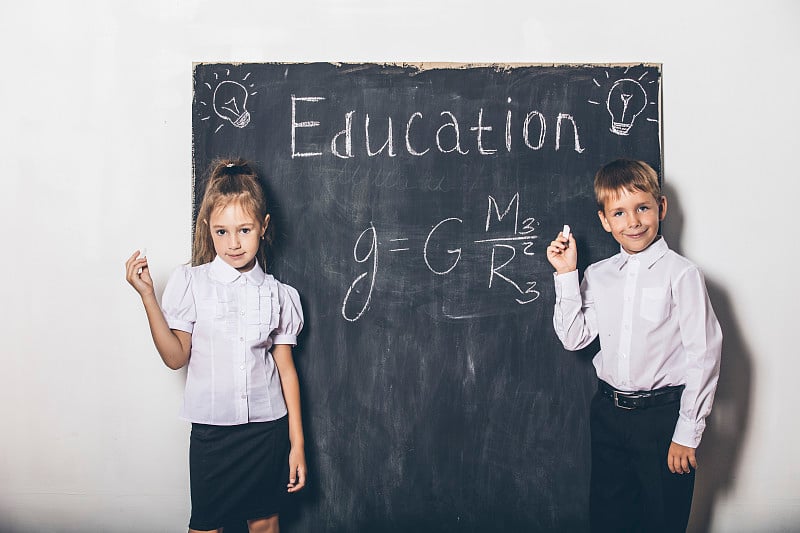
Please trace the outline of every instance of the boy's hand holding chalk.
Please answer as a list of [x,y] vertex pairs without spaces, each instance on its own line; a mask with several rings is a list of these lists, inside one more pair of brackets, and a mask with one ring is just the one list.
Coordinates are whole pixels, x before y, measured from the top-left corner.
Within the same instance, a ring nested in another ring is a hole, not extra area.
[[576,270],[577,266],[577,251],[575,246],[569,246],[571,234],[571,229],[569,225],[565,224],[560,234],[551,243],[547,250],[547,258],[558,274],[564,274]]

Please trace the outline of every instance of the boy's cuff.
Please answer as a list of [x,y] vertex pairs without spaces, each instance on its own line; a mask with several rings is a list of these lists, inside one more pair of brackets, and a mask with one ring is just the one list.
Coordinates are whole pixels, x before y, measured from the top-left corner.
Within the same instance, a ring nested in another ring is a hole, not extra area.
[[692,448],[696,448],[699,446],[705,426],[705,421],[695,422],[690,421],[680,416],[679,416],[672,439],[675,443]]
[[554,281],[556,294],[563,297],[574,297],[580,295],[580,286],[577,269],[576,270],[562,274],[554,272]]

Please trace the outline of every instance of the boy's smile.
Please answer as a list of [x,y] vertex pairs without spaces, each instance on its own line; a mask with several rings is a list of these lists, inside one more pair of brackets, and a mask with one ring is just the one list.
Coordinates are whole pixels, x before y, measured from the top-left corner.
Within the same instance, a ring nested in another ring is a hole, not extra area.
[[604,210],[598,212],[600,220],[605,230],[611,234],[627,253],[634,254],[645,250],[658,236],[659,223],[666,216],[667,204],[666,197],[662,196],[657,200],[651,193],[638,190],[631,192],[623,189],[618,196],[609,198],[606,203]]

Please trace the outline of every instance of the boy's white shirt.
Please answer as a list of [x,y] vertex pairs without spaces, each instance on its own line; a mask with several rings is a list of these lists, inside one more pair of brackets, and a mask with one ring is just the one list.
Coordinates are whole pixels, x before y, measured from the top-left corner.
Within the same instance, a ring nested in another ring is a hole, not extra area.
[[662,236],[642,252],[632,255],[621,249],[619,254],[589,266],[580,285],[577,271],[555,276],[556,300],[553,321],[556,333],[566,349],[577,350],[587,346],[599,335],[601,349],[593,360],[598,377],[619,390],[627,391],[650,390],[668,386],[685,385],[681,401],[679,417],[673,436],[673,442],[695,448],[699,445],[705,425],[705,419],[710,412],[719,374],[722,333],[708,297],[702,274],[694,264],[670,249]]

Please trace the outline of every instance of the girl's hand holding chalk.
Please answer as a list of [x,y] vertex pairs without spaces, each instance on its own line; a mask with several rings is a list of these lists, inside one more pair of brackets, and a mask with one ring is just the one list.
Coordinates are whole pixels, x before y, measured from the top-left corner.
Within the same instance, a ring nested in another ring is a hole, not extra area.
[[148,264],[146,254],[146,247],[136,251],[130,256],[126,262],[126,279],[131,285],[143,298],[150,295],[154,295],[154,287],[152,279],[149,273]]
[[[144,247],[139,250],[139,255],[138,259],[146,261],[147,257],[146,258],[147,249],[148,248]],[[145,262],[143,266],[141,266],[137,272],[140,275],[143,270],[143,269],[147,268],[147,263]]]

